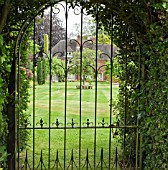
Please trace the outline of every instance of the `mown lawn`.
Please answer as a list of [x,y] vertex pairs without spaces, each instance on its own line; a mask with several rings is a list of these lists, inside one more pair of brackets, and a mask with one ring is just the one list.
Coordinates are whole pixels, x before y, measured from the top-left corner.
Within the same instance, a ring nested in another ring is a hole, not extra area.
[[[92,167],[94,162],[94,146],[96,145],[96,163],[98,164],[100,160],[100,156],[101,148],[103,148],[104,154],[103,158],[108,166],[109,151],[109,147],[110,129],[106,128],[100,128],[96,130],[96,144],[95,142],[95,128],[81,129],[81,141],[79,137],[80,133],[80,129],[74,129],[76,128],[66,130],[66,145],[64,144],[65,129],[50,129],[50,143],[51,151],[50,149],[51,158],[50,156],[51,167],[54,166],[55,159],[57,150],[58,150],[60,163],[63,167],[64,157],[64,147],[66,146],[66,167],[69,163],[71,157],[72,149],[75,162],[79,167],[79,144],[81,147],[81,165],[84,165],[86,157],[86,152],[88,148],[89,154],[89,160]],[[80,122],[80,89],[76,89],[76,85],[79,85],[79,82],[68,82],[67,87],[67,99],[65,104],[65,83],[52,83],[51,94],[51,106],[50,110],[51,122],[51,127],[55,127],[54,122],[58,119],[60,123],[64,123],[59,126],[60,127],[65,126],[65,109],[66,111],[66,126],[71,127],[70,123],[72,122],[72,118],[77,124],[74,125],[74,127],[79,126]],[[81,95],[82,98],[81,103],[81,125],[87,127],[84,123],[88,119],[94,123],[89,126],[95,126],[95,113],[96,115],[96,125],[101,127],[101,124],[97,124],[104,118],[105,122],[109,125],[110,119],[110,109],[109,105],[110,95],[110,84],[107,82],[99,82],[97,90],[97,106],[95,103],[95,86],[93,83],[93,89],[83,89]],[[39,86],[38,84],[35,88],[35,122],[38,123],[40,120],[42,118],[46,124],[44,124],[44,128],[49,126],[49,84]],[[47,168],[48,155],[49,137],[49,129],[39,129],[35,131],[35,162],[36,167],[40,159],[40,155],[41,149],[43,152],[43,160]],[[117,144],[115,139],[111,138],[111,165],[114,160],[115,151]],[[32,162],[32,143],[33,134],[32,130],[29,130],[31,134],[29,143],[28,152],[29,162]],[[30,100],[28,113],[33,114],[33,87],[30,90]],[[112,97],[114,101],[118,93],[118,86],[114,85],[112,89]],[[31,124],[33,124],[33,116],[31,116]],[[39,124],[34,125],[40,127]],[[112,119],[115,119],[114,115]],[[97,108],[95,110],[95,105]]]

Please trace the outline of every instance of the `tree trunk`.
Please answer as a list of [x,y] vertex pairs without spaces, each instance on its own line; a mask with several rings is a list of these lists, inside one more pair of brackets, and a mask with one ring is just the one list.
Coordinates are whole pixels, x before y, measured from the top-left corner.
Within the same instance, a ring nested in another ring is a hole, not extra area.
[[2,12],[0,18],[0,33],[1,33],[5,25],[9,11],[10,7],[10,0],[5,0],[4,4],[2,8]]

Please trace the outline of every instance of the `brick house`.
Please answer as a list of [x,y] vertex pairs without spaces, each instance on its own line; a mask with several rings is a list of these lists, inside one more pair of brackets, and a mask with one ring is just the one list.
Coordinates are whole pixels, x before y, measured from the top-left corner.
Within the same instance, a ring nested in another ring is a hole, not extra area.
[[[104,73],[105,71],[104,67],[103,67],[106,62],[110,60],[111,54],[111,45],[107,44],[97,44],[97,48],[102,52],[102,55],[98,56],[98,60],[97,60],[99,72],[98,76],[98,80],[103,81],[107,79],[107,78]],[[65,60],[66,52],[66,42],[65,40],[61,40],[52,48],[51,53],[53,57],[56,56],[60,59],[63,60]],[[69,64],[70,61],[73,56],[73,52],[75,51],[79,51],[80,47],[80,37],[79,34],[76,41],[72,41],[72,40],[67,42],[67,63]],[[88,48],[92,50],[96,50],[96,44],[92,44],[88,41],[85,41],[83,48]],[[71,80],[79,80],[79,75],[68,75],[68,79]],[[117,50],[117,47],[114,47],[113,52],[114,53],[113,55],[114,57]]]

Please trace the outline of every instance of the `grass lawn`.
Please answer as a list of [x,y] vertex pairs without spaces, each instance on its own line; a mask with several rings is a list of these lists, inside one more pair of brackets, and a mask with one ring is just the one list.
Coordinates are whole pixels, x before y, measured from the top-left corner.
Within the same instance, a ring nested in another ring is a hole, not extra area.
[[[50,129],[50,145],[51,149],[50,152],[51,156],[50,157],[51,167],[54,167],[54,162],[56,158],[56,153],[58,149],[60,163],[63,168],[64,156],[64,147],[66,146],[66,167],[69,163],[71,158],[72,148],[75,163],[79,166],[79,146],[81,146],[81,166],[83,166],[85,162],[87,148],[89,152],[89,160],[92,167],[94,163],[94,150],[96,154],[96,164],[99,164],[100,158],[101,148],[103,148],[104,154],[103,158],[108,167],[109,161],[109,147],[110,129],[106,128],[100,128],[96,129],[96,139],[95,136],[95,129],[93,128],[81,129],[83,130],[73,128],[66,130],[66,144],[65,146],[64,140],[65,130],[60,128],[56,129]],[[79,85],[79,82],[68,82],[67,87],[67,94],[66,107],[65,104],[65,83],[52,83],[51,94],[51,127],[57,127],[53,124],[57,119],[61,122],[60,127],[63,127],[65,124],[65,107],[66,109],[66,117],[67,127],[71,127],[70,122],[71,124],[73,118],[74,122],[79,123],[74,125],[74,127],[79,126],[80,122],[80,89],[76,89],[76,85]],[[89,120],[94,123],[89,126],[95,126],[95,112],[96,114],[96,126],[101,126],[98,122],[101,122],[103,118],[109,125],[110,119],[110,109],[109,105],[110,95],[110,84],[106,82],[99,82],[97,92],[97,108],[95,111],[95,86],[93,83],[93,89],[83,89],[81,95],[82,98],[81,103],[81,118],[82,126],[86,126],[85,122],[89,119]],[[42,86],[37,85],[35,91],[35,123],[39,122],[41,118],[43,119],[46,124],[44,124],[44,128],[49,126],[49,84],[41,85]],[[41,149],[43,152],[43,161],[47,168],[48,155],[49,137],[49,129],[36,129],[35,132],[35,162],[36,167],[40,159],[40,155]],[[33,133],[32,130],[28,130],[31,132],[28,150],[28,154],[29,162],[32,162],[32,155],[33,151],[32,144]],[[111,165],[114,160],[117,143],[115,139],[111,138]],[[29,106],[28,113],[32,115],[33,111],[33,87],[30,90],[30,101]],[[112,97],[114,101],[118,93],[118,86],[114,85],[112,89]],[[30,120],[32,125],[33,119],[31,115]],[[96,151],[93,149],[96,144]],[[79,137],[81,131],[81,141]],[[39,123],[36,126],[40,127]]]

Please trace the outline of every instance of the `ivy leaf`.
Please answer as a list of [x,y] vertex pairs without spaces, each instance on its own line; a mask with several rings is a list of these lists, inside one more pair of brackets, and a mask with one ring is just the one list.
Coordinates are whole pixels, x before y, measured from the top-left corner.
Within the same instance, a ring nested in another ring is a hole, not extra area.
[[146,112],[149,113],[150,111],[150,109],[147,105],[146,110]]
[[5,161],[7,157],[7,152],[5,150],[5,146],[0,146],[0,153],[1,157],[0,158],[0,162]]
[[165,1],[162,6],[164,6],[162,7],[166,9],[167,7],[167,3]]
[[2,56],[1,57],[1,63],[2,65],[5,60],[5,57],[6,55]]

